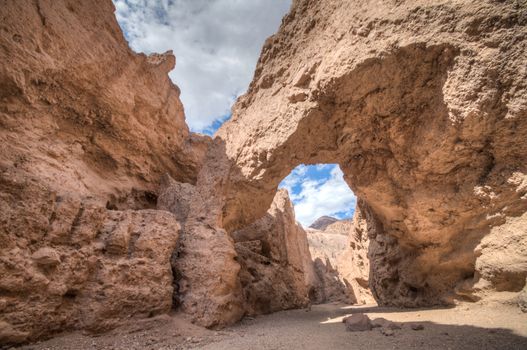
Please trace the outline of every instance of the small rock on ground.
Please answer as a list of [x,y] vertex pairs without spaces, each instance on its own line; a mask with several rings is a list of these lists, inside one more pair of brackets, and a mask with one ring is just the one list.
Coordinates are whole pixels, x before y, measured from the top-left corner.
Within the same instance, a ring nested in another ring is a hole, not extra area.
[[357,313],[347,317],[343,319],[344,324],[345,323],[347,331],[355,332],[356,331],[364,331],[371,330],[373,327],[371,321],[367,315],[361,313]]

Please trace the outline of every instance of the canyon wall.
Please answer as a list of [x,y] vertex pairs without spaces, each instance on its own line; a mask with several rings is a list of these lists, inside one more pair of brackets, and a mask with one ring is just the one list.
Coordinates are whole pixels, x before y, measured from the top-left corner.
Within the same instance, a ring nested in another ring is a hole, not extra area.
[[[324,1],[296,0],[276,35],[265,42],[250,89],[234,105],[232,118],[219,129],[197,182],[196,212],[190,214],[192,243],[188,250],[195,265],[203,258],[191,251],[221,246],[221,253],[206,274],[187,271],[184,278],[192,287],[183,296],[183,305],[201,324],[219,325],[235,321],[241,314],[240,298],[241,288],[236,278],[239,268],[234,260],[235,248],[226,246],[228,233],[244,227],[266,214],[280,181],[298,164],[339,163],[347,182],[359,199],[362,231],[368,235],[370,268],[369,286],[376,300],[382,305],[417,306],[451,303],[455,298],[477,298],[477,285],[484,278],[489,291],[502,290],[493,275],[498,272],[516,279],[507,289],[516,290],[525,284],[523,265],[527,257],[520,250],[514,267],[485,257],[491,250],[480,246],[484,237],[525,237],[525,225],[514,224],[527,210],[527,103],[526,96],[527,10],[517,2],[471,1],[434,2],[426,1]],[[494,266],[494,272],[482,268],[490,261]],[[197,213],[204,209],[208,218]]]
[[239,276],[243,291],[246,313],[250,315],[265,313],[288,309],[304,307],[309,304],[310,291],[314,288],[317,282],[309,249],[306,232],[295,220],[294,209],[286,190],[281,189],[276,194],[270,208],[264,216],[252,224],[232,233],[241,269]]
[[155,211],[160,177],[166,173],[183,182],[194,183],[209,141],[205,137],[191,134],[186,126],[178,88],[170,82],[167,73],[175,66],[175,58],[171,53],[147,55],[134,53],[130,50],[116,21],[111,1],[24,0],[3,2],[0,8],[0,148],[0,344],[24,342],[71,329],[105,330],[133,317],[146,317],[170,311],[172,307],[173,281],[170,260],[181,229],[177,217],[166,211]]
[[[6,2],[0,9],[0,228],[0,342],[9,343],[25,342],[70,329],[105,330],[131,317],[146,317],[178,307],[203,326],[219,327],[239,320],[243,315],[305,305],[314,273],[308,267],[305,233],[296,225],[290,202],[277,188],[281,180],[299,164],[338,163],[359,200],[350,241],[357,249],[346,258],[354,269],[362,262],[369,265],[369,275],[355,269],[349,278],[360,295],[367,295],[366,283],[376,301],[383,305],[416,306],[450,303],[457,298],[475,300],[498,292],[509,293],[524,305],[526,272],[527,152],[527,10],[514,1],[393,1],[295,0],[278,33],[265,42],[249,92],[237,100],[232,117],[212,139],[188,132],[178,90],[166,75],[176,64],[172,53],[145,55],[131,52],[115,19],[111,1],[23,0]],[[276,301],[262,298],[281,278],[289,282],[277,289]]]
[[338,220],[333,218],[323,217],[318,219],[306,230],[309,244],[310,251],[318,281],[315,286],[313,300],[318,303],[331,302],[341,302],[351,304],[373,304],[374,300],[369,289],[369,266],[368,253],[369,239],[361,224],[360,211],[356,211],[353,220]]

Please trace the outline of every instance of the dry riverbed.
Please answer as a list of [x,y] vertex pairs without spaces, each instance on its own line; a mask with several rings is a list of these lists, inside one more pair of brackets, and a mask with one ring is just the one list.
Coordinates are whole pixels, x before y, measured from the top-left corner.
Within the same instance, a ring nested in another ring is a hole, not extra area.
[[[65,334],[43,342],[22,347],[23,350],[66,349],[129,350],[140,349],[207,349],[212,350],[255,349],[299,349],[303,350],[330,349],[527,349],[527,314],[512,306],[491,303],[486,305],[472,304],[461,304],[454,308],[444,309],[400,309],[371,306],[351,306],[331,304],[313,306],[311,310],[290,310],[253,318],[247,318],[238,324],[220,331],[206,330],[191,324],[182,315],[161,316],[142,321],[131,323],[120,328],[96,337],[78,332]],[[401,328],[388,336],[383,334],[380,328],[362,332],[347,332],[342,321],[343,317],[358,312],[366,313],[371,319],[381,317],[400,324]],[[423,330],[412,330],[414,324],[423,325]]]

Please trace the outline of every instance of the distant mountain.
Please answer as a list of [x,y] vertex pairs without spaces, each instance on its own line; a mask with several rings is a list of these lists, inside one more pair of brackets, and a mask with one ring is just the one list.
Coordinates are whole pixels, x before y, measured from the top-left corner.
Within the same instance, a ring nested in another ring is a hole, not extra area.
[[322,216],[313,222],[309,227],[310,228],[320,230],[324,230],[330,225],[340,220],[337,219],[329,216]]

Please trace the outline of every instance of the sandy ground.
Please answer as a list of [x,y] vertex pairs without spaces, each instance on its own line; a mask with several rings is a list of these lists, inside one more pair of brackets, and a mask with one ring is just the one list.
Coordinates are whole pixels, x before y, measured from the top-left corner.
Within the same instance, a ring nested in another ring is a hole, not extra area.
[[[428,309],[424,310],[385,308],[373,306],[351,306],[332,304],[312,306],[311,311],[301,310],[293,310],[280,312],[255,318],[247,318],[238,324],[220,331],[207,330],[193,325],[181,315],[161,316],[141,321],[137,321],[97,337],[76,333],[65,334],[44,342],[21,347],[25,350],[64,349],[127,349],[207,349],[212,350],[255,349],[300,349],[304,350],[335,349],[520,349],[527,350],[527,315],[515,307],[499,304],[482,305],[474,304],[464,304],[448,309]],[[341,320],[345,316],[357,312],[364,312],[372,318],[383,317],[392,321],[401,323],[402,329],[398,330],[391,336],[384,335],[377,329],[361,332],[347,332]],[[412,330],[411,325],[417,323],[423,325],[423,330]]]

